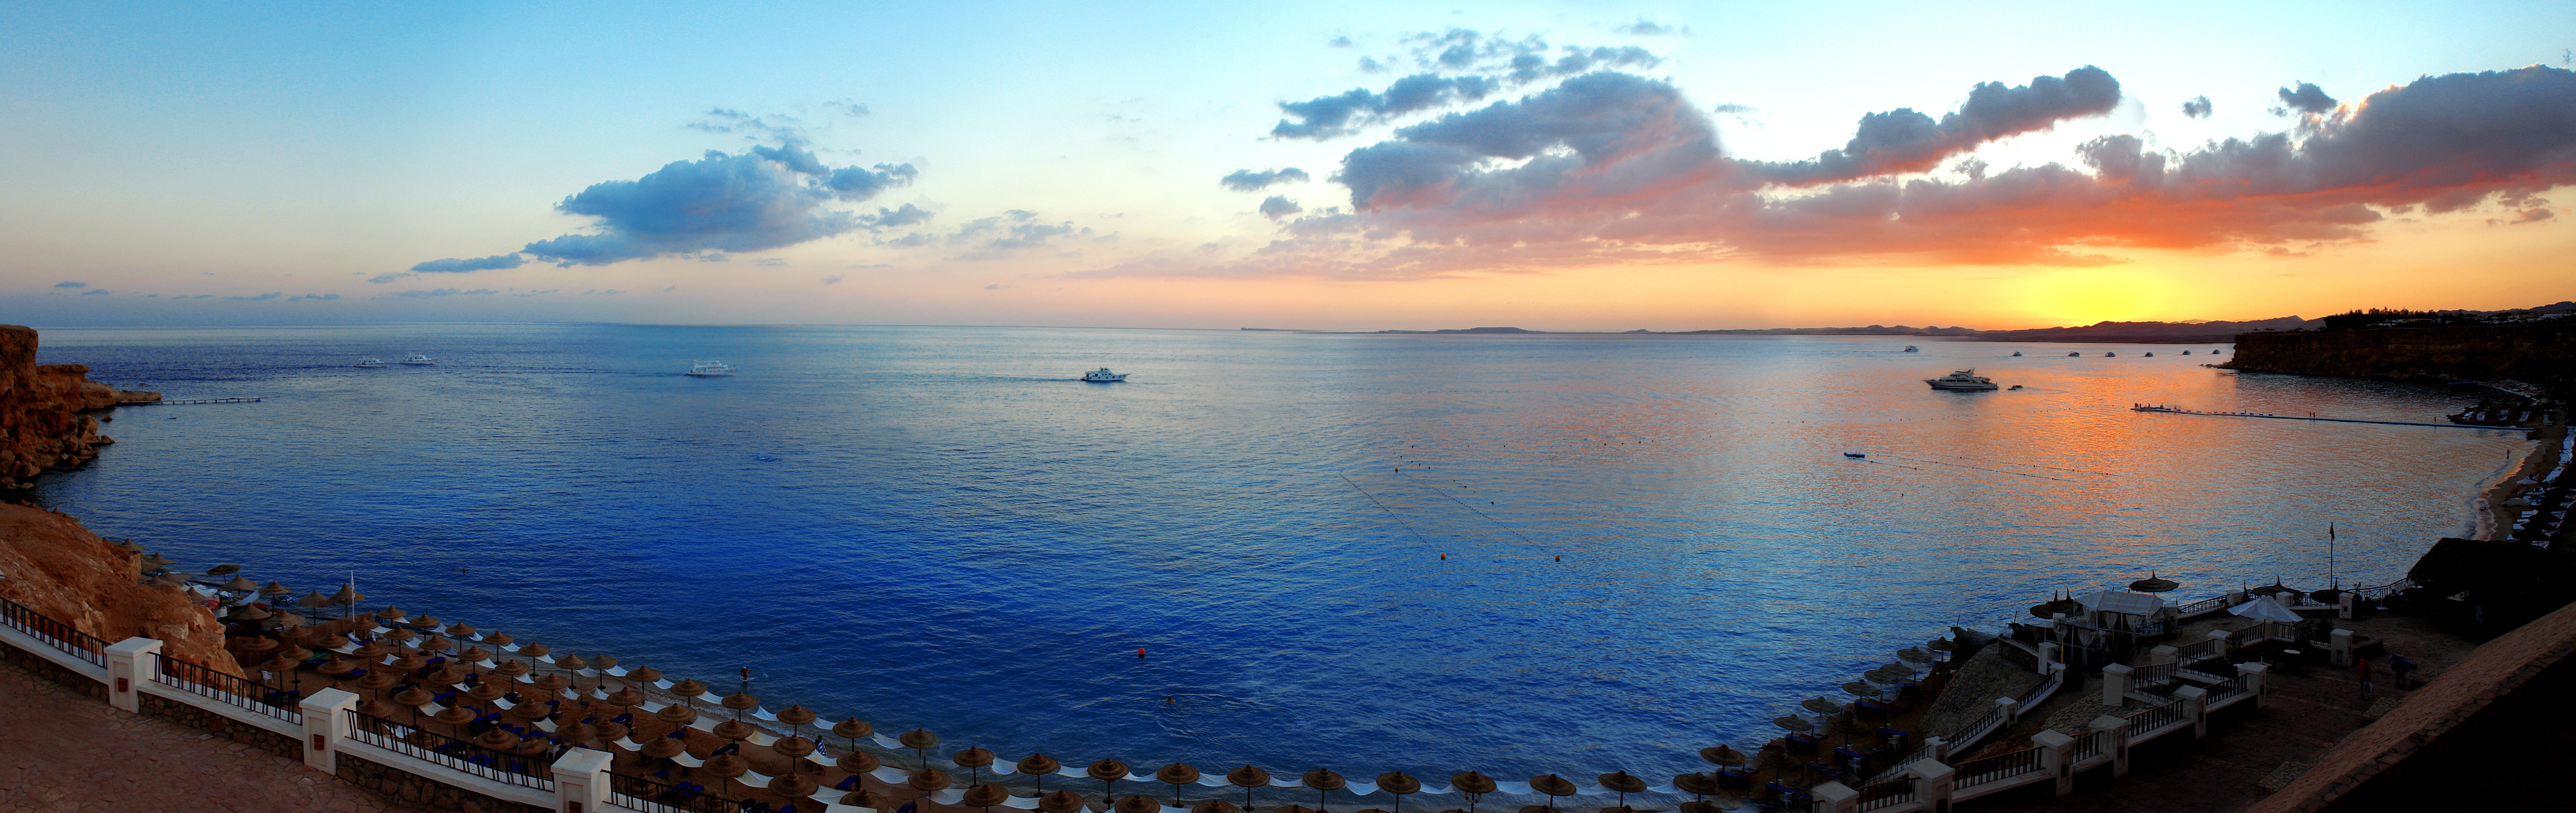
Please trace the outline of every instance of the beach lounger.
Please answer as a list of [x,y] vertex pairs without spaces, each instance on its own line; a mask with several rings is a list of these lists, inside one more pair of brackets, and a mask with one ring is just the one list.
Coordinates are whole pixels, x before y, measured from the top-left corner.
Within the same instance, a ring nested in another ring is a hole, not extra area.
[[691,768],[696,768],[701,767],[705,764],[703,760],[690,755],[684,751],[673,757],[673,761],[683,766]]

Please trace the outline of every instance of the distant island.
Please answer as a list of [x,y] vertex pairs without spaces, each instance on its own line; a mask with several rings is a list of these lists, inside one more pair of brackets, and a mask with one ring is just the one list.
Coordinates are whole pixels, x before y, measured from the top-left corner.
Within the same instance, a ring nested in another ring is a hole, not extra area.
[[1246,331],[1423,335],[1836,335],[1941,337],[1975,341],[2194,344],[2232,341],[2245,333],[2342,330],[2365,327],[2526,323],[2562,320],[2576,313],[2576,300],[2534,307],[2491,311],[2459,310],[2415,311],[2399,309],[2357,310],[2315,320],[2293,315],[2268,319],[2240,321],[2123,322],[2103,321],[2092,325],[1991,331],[1964,327],[1911,326],[1819,327],[1744,329],[1707,329],[1684,331],[1547,331],[1505,326],[1421,330],[1329,331],[1276,328],[1241,328]]

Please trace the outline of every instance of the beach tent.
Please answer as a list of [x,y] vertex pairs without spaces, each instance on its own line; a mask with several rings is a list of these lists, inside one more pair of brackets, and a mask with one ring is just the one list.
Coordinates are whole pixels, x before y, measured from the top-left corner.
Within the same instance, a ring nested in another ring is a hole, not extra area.
[[2138,631],[2163,608],[2164,602],[2158,597],[2148,594],[2108,590],[2080,597],[2076,600],[2095,627],[2107,630]]
[[2305,620],[2270,596],[2261,596],[2230,609],[2229,613],[2259,621],[2287,623],[2295,623]]

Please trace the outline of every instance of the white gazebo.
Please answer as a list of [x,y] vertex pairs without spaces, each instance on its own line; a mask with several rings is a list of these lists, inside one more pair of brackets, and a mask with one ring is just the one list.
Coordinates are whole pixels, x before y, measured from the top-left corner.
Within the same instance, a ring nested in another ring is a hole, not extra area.
[[2122,591],[2107,590],[2079,597],[2077,601],[2086,614],[2086,620],[2096,629],[2134,633],[2146,631],[2149,622],[2158,617],[2165,605],[2163,600],[2154,595]]

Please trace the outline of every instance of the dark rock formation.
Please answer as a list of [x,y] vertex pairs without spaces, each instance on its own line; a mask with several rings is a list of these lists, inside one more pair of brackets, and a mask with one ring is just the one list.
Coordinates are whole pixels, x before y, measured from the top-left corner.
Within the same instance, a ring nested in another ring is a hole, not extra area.
[[2225,366],[2244,371],[2311,374],[2488,380],[2509,379],[2538,383],[2564,381],[2576,374],[2576,323],[2548,323],[2376,328],[2338,331],[2246,333],[2235,337],[2236,353]]

